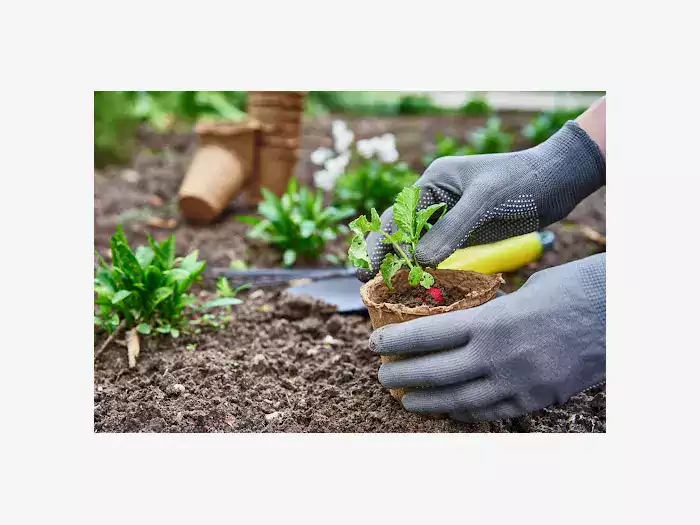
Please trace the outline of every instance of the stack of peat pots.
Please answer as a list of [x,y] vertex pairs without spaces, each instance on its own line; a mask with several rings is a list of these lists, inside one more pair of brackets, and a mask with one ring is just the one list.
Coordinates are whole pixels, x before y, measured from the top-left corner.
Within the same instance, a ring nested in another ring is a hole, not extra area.
[[264,187],[279,197],[283,195],[298,163],[303,116],[306,99],[306,92],[252,91],[248,95],[248,116],[260,123],[257,177],[254,177],[249,188],[248,198],[251,203],[258,203],[261,199],[260,189]]

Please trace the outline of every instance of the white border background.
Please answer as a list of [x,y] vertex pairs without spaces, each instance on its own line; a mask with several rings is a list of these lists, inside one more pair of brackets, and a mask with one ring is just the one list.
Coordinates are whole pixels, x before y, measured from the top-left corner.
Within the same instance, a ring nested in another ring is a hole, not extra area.
[[[88,11],[75,1],[46,6],[16,4],[6,12],[3,157],[3,278],[10,295],[4,296],[3,381],[3,473],[6,523],[203,523],[224,519],[244,523],[443,523],[597,523],[686,522],[697,486],[697,418],[695,405],[698,365],[697,246],[698,132],[696,17],[681,12],[680,2],[653,4],[533,2],[499,3],[487,12],[465,3],[426,4],[359,2],[338,4],[311,2],[212,5],[122,2],[89,10],[99,15],[87,22]],[[612,256],[608,263],[609,433],[596,435],[94,435],[92,415],[92,253],[93,239],[92,90],[149,89],[607,90],[610,179],[607,234]]]

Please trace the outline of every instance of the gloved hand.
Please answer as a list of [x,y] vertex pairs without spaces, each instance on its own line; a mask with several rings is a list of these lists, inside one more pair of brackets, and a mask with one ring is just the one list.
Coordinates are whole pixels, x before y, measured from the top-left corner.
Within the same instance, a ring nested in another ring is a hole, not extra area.
[[[569,121],[555,134],[542,144],[526,150],[510,153],[438,158],[432,163],[416,183],[421,188],[419,209],[444,201],[449,210],[421,239],[416,248],[416,259],[424,266],[434,268],[456,250],[467,246],[489,243],[536,231],[566,217],[579,202],[605,184],[605,161],[597,145],[575,121]],[[381,234],[372,232],[367,238],[371,270],[359,269],[356,274],[360,280],[366,282],[376,274],[384,257],[394,247],[381,242]],[[390,234],[396,231],[392,209],[388,208],[381,217],[383,229]]]
[[[401,400],[408,411],[431,413],[447,413],[454,419],[460,420],[509,418],[565,402],[573,395],[605,381],[605,254],[598,254],[581,260],[537,272],[517,291],[494,299],[475,308],[427,317],[379,328],[370,337],[370,349],[381,355],[401,355],[405,359],[381,364],[378,379],[388,389],[410,389]],[[414,356],[423,352],[437,352],[428,355]]]

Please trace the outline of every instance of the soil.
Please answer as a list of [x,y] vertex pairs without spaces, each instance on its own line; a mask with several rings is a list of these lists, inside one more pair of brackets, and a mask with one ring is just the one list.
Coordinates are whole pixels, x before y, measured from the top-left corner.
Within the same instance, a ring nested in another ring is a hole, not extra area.
[[459,299],[451,288],[445,288],[435,285],[431,288],[436,288],[442,295],[443,301],[439,302],[421,286],[396,292],[391,296],[391,300],[395,303],[404,305],[408,307],[412,307],[424,305],[431,306],[448,306]]
[[[143,338],[138,364],[133,370],[128,368],[125,348],[115,342],[95,361],[94,398],[94,427],[96,432],[605,432],[606,393],[605,385],[575,396],[566,404],[508,421],[465,424],[446,419],[436,420],[409,413],[376,381],[379,361],[366,345],[372,328],[367,316],[339,316],[327,305],[302,298],[288,298],[281,287],[243,292],[244,303],[233,308],[234,320],[222,330],[206,329],[198,336],[182,334],[178,340],[163,336]],[[151,136],[144,135],[131,167],[112,168],[95,174],[95,248],[109,261],[109,237],[121,223],[132,245],[144,243],[148,233],[161,240],[174,232],[179,256],[197,249],[210,266],[227,266],[236,259],[258,267],[280,266],[281,256],[276,250],[244,238],[248,226],[235,221],[235,214],[252,212],[241,202],[234,202],[213,226],[197,226],[181,221],[174,201],[193,151],[192,135]],[[605,251],[605,244],[592,240],[585,227],[605,236],[605,188],[585,199],[566,219],[547,228],[557,234],[556,248],[528,267],[504,276],[506,283],[500,287],[506,292],[515,291],[533,272]],[[479,124],[460,116],[347,119],[359,138],[394,131],[402,156],[418,164],[439,130],[447,134],[465,134]],[[301,159],[296,173],[302,182],[310,182],[314,169],[307,157],[316,146],[329,145],[331,118],[305,120]],[[504,123],[515,128],[530,119],[530,115],[503,116]],[[344,257],[346,246],[342,238],[328,247],[327,253]],[[95,349],[105,340],[107,334],[95,333]]]
[[137,368],[128,369],[125,349],[118,345],[104,352],[95,363],[94,424],[97,432],[578,432],[605,431],[605,390],[597,389],[575,397],[563,406],[504,422],[461,423],[449,420],[435,420],[407,412],[377,381],[378,358],[366,348],[371,329],[368,319],[362,316],[338,316],[328,305],[303,298],[285,296],[283,291],[273,290],[246,297],[245,303],[234,309],[235,321],[222,331],[206,330],[196,337],[184,335],[176,340],[166,337],[144,338]]

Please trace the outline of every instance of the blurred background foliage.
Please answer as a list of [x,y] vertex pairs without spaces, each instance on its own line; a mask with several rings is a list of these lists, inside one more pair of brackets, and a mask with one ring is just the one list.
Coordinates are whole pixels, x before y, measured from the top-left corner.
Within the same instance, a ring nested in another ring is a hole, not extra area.
[[[96,167],[127,163],[130,158],[139,127],[145,125],[158,132],[189,131],[198,120],[239,120],[246,115],[247,92],[241,91],[95,91],[94,96],[94,146]],[[312,116],[331,114],[342,114],[346,116],[382,116],[459,114],[473,116],[491,116],[495,112],[486,100],[476,94],[459,107],[442,107],[425,94],[379,91],[309,91],[305,112]],[[481,136],[473,137],[470,144],[459,144],[446,137],[442,145],[438,144],[437,155],[508,151],[511,141],[500,129],[498,120],[494,118]],[[531,122],[523,131],[524,135],[535,144],[543,141],[563,125],[571,116],[580,114],[582,109],[544,112]]]

